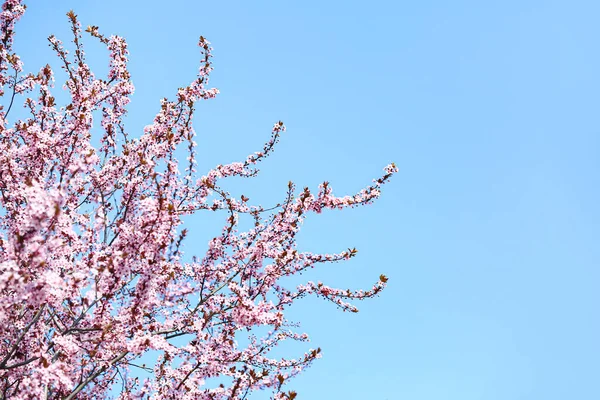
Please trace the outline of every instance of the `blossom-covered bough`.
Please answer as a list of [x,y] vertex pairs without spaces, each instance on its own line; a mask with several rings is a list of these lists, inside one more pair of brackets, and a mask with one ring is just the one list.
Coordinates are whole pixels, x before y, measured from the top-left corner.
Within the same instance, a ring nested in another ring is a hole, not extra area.
[[[71,55],[53,35],[48,40],[68,78],[64,86],[70,96],[69,104],[59,107],[51,92],[54,73],[49,64],[36,73],[25,73],[19,57],[12,50],[15,24],[26,9],[20,0],[4,0],[0,22],[0,94],[4,100],[0,114],[0,399],[97,399],[115,396],[120,399],[244,399],[256,390],[271,389],[274,399],[294,399],[297,394],[284,388],[286,382],[321,355],[318,348],[293,359],[269,357],[270,351],[285,340],[306,341],[308,335],[296,333],[284,315],[285,308],[306,295],[317,295],[348,311],[358,311],[350,302],[376,296],[388,280],[383,274],[369,290],[353,292],[311,282],[287,288],[280,280],[322,263],[346,260],[357,254],[354,249],[331,255],[297,251],[295,237],[307,214],[367,204],[380,195],[380,188],[397,169],[393,164],[386,166],[384,175],[355,196],[335,197],[328,183],[323,183],[315,194],[307,188],[299,192],[290,181],[286,196],[277,207],[266,209],[249,203],[248,197],[235,198],[218,186],[222,179],[233,176],[253,177],[257,172],[254,166],[270,154],[285,128],[282,122],[276,123],[264,148],[241,162],[217,166],[202,177],[196,176],[192,118],[197,101],[214,97],[219,91],[206,87],[211,67],[211,46],[202,36],[199,42],[203,58],[197,78],[188,86],[178,90],[173,100],[162,99],[160,112],[137,139],[128,136],[123,120],[133,87],[127,67],[128,48],[122,37],[101,35],[97,26],[88,27],[85,31],[108,48],[110,63],[108,77],[97,78],[86,63],[80,24],[72,11],[67,14],[72,27],[74,51]],[[228,219],[221,233],[211,240],[206,255],[183,262],[180,247],[188,231],[181,229],[182,218],[201,210],[223,211]],[[10,123],[9,118],[22,98],[28,117]],[[182,173],[174,153],[182,145],[190,153]],[[101,115],[100,132],[95,149],[91,141],[93,118]],[[249,231],[238,232],[238,218],[242,214],[255,223]],[[240,329],[249,331],[249,339],[242,344],[235,338]],[[252,328],[263,327],[264,334],[253,336]]]

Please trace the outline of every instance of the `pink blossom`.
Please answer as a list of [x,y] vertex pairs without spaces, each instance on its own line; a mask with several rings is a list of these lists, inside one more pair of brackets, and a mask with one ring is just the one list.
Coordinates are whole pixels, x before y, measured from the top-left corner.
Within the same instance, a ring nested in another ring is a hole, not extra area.
[[[85,62],[81,25],[73,11],[68,13],[75,50],[70,54],[54,35],[48,39],[68,77],[63,87],[69,93],[69,103],[59,107],[53,94],[54,73],[48,65],[38,72],[23,75],[23,64],[12,48],[15,24],[26,10],[20,0],[5,0],[0,15],[0,32],[4,45],[0,47],[0,96],[28,93],[24,105],[33,117],[9,123],[10,107],[0,109],[0,393],[11,399],[103,399],[115,388],[122,389],[118,399],[237,399],[256,390],[270,389],[274,399],[293,399],[296,393],[285,389],[287,382],[322,356],[319,348],[289,357],[273,357],[271,351],[286,340],[305,342],[310,339],[286,318],[285,309],[299,298],[310,295],[320,297],[345,311],[358,312],[354,302],[379,295],[388,280],[383,274],[368,290],[337,289],[320,282],[292,285],[285,279],[320,264],[343,261],[356,256],[356,248],[326,255],[298,250],[295,238],[307,216],[324,210],[350,208],[370,203],[380,196],[382,187],[398,169],[393,163],[384,168],[384,175],[354,195],[336,196],[327,181],[316,189],[297,190],[292,181],[276,207],[267,209],[242,196],[234,197],[219,186],[228,177],[252,177],[258,173],[257,164],[271,155],[286,128],[282,121],[275,123],[267,143],[242,161],[217,166],[201,176],[197,175],[193,123],[195,102],[216,97],[218,90],[207,86],[212,68],[212,47],[203,36],[199,41],[202,59],[196,79],[176,92],[173,100],[163,99],[154,120],[136,137],[130,136],[123,120],[134,89],[127,65],[129,55],[126,40],[117,36],[104,36],[95,25],[85,31],[109,50],[108,76],[97,78]],[[184,261],[183,249],[187,233],[183,225],[184,216],[201,211],[222,211],[225,226],[209,241],[206,254]],[[95,112],[101,115],[99,147],[93,147],[91,133]],[[182,169],[174,153],[182,145],[189,152]],[[241,233],[239,224],[244,218],[252,221],[253,227]],[[151,375],[142,381],[135,375],[138,370]],[[209,383],[215,376],[225,383],[221,386]],[[152,355],[152,365],[142,365]]]

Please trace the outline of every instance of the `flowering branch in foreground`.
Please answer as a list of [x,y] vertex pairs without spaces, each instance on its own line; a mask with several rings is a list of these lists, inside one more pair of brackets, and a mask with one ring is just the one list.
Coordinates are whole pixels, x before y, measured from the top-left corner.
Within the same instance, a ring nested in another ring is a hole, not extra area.
[[[284,286],[280,280],[319,264],[347,260],[356,254],[355,248],[333,255],[297,251],[296,236],[305,216],[327,209],[340,209],[368,204],[380,195],[380,189],[397,169],[393,164],[386,167],[383,176],[354,196],[335,197],[327,181],[314,193],[307,188],[299,192],[290,181],[285,199],[272,210],[250,204],[248,197],[235,198],[218,186],[223,179],[233,176],[253,177],[257,172],[255,165],[270,154],[285,129],[283,122],[276,123],[264,148],[241,162],[218,166],[201,177],[197,177],[192,123],[196,102],[215,97],[219,91],[206,87],[212,67],[210,42],[200,36],[202,61],[196,80],[177,91],[174,100],[163,99],[159,113],[139,138],[128,137],[123,121],[133,88],[127,68],[128,52],[124,38],[103,36],[95,25],[85,31],[108,48],[110,64],[107,78],[97,78],[86,63],[80,24],[74,12],[67,13],[73,34],[74,51],[71,55],[54,35],[48,39],[66,74],[70,103],[60,108],[52,94],[54,72],[48,64],[37,73],[24,73],[21,61],[13,51],[14,26],[26,9],[20,0],[4,0],[0,17],[0,94],[5,100],[0,116],[0,399],[99,399],[118,392],[118,399],[244,399],[255,390],[272,389],[274,399],[293,399],[297,395],[282,386],[321,355],[318,348],[295,358],[271,358],[269,352],[284,341],[308,341],[307,335],[294,332],[283,311],[296,300],[307,295],[318,295],[346,311],[358,311],[351,301],[373,297],[383,289],[388,278],[382,275],[369,290],[349,291],[311,282],[291,287]],[[181,228],[183,217],[203,210],[224,211],[228,220],[220,233],[211,240],[205,256],[184,263],[180,247],[188,231]],[[23,98],[28,117],[10,124],[7,120],[16,99]],[[101,115],[98,149],[90,144],[94,113]],[[183,173],[173,151],[186,145],[189,155]],[[239,214],[252,218],[254,226],[246,232],[237,231]],[[250,331],[247,344],[239,345],[235,333],[244,329]],[[149,368],[139,360],[151,354],[159,354]],[[251,328],[268,327],[265,336],[252,335]],[[150,376],[142,381],[137,370]]]

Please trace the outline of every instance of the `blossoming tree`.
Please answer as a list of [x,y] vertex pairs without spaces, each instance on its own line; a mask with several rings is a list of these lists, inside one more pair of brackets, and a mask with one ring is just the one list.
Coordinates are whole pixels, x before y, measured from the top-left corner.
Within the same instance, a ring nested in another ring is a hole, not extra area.
[[[235,198],[218,185],[230,176],[253,177],[257,172],[255,165],[271,153],[285,128],[282,122],[276,123],[264,148],[243,161],[215,167],[203,176],[196,176],[192,120],[196,102],[216,96],[219,91],[206,87],[211,69],[211,44],[200,36],[202,60],[197,79],[175,93],[173,100],[162,99],[160,111],[139,137],[130,137],[122,121],[133,89],[127,68],[128,46],[122,37],[102,35],[95,25],[84,30],[107,47],[110,61],[108,77],[96,77],[86,63],[80,24],[74,12],[67,13],[73,34],[73,55],[52,35],[48,40],[68,78],[64,87],[70,97],[69,103],[60,107],[52,93],[54,71],[47,64],[37,73],[25,73],[18,55],[12,49],[15,25],[26,9],[20,0],[4,0],[0,17],[0,94],[4,99],[0,115],[0,399],[100,399],[116,395],[120,399],[244,399],[256,390],[271,389],[274,399],[295,399],[296,393],[285,388],[285,383],[320,356],[320,348],[293,358],[271,358],[269,352],[285,340],[306,341],[308,335],[296,333],[285,317],[285,309],[296,300],[307,295],[319,296],[346,311],[358,311],[350,302],[375,296],[386,285],[385,275],[368,290],[347,291],[312,282],[288,287],[281,280],[318,264],[346,260],[357,254],[353,248],[338,254],[316,254],[297,250],[295,239],[304,218],[312,213],[367,204],[380,195],[380,188],[397,169],[391,163],[383,175],[355,196],[336,197],[326,181],[317,191],[299,190],[290,182],[280,204],[270,210],[250,203],[247,197]],[[182,218],[202,210],[223,211],[227,223],[210,242],[206,254],[184,261],[180,249],[188,231],[182,228]],[[90,142],[94,113],[102,116],[96,149]],[[12,109],[23,99],[27,118],[8,122]],[[190,152],[182,173],[174,151],[183,145]],[[240,233],[237,223],[240,216],[253,222],[253,228]],[[243,345],[235,338],[240,329],[250,333]],[[268,327],[263,335],[252,334],[256,327]],[[157,354],[151,364],[139,360]]]

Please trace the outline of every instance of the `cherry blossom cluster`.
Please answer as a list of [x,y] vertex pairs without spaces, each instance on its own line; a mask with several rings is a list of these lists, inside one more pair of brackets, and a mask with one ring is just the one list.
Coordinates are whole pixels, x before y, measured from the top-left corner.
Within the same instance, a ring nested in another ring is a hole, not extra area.
[[[275,400],[296,399],[296,392],[286,389],[287,382],[321,356],[321,349],[311,349],[293,358],[272,357],[272,350],[287,341],[308,341],[308,335],[296,331],[297,325],[285,319],[285,311],[295,300],[310,295],[321,297],[346,311],[358,311],[352,301],[375,297],[387,284],[384,274],[369,290],[341,290],[320,283],[284,284],[289,278],[317,265],[350,259],[358,253],[354,248],[333,255],[298,251],[295,238],[307,214],[368,204],[380,196],[381,188],[397,170],[394,164],[387,165],[382,176],[355,195],[336,197],[327,181],[314,192],[308,188],[298,191],[291,181],[280,203],[270,208],[251,204],[249,197],[234,197],[220,186],[225,177],[254,177],[258,172],[256,165],[272,153],[286,126],[277,121],[265,146],[242,161],[217,166],[201,177],[196,170],[193,118],[196,102],[217,96],[218,90],[208,87],[213,49],[204,37],[199,38],[202,60],[196,79],[176,92],[173,100],[163,99],[152,123],[137,137],[130,136],[123,121],[134,87],[127,67],[129,52],[124,38],[103,35],[96,25],[83,30],[74,12],[67,13],[72,32],[71,51],[54,35],[47,40],[67,78],[63,88],[70,97],[67,105],[59,106],[53,94],[55,73],[49,64],[34,73],[24,73],[21,61],[12,49],[15,25],[26,9],[20,0],[4,0],[0,17],[0,96],[5,99],[0,116],[0,399],[100,399],[116,395],[118,399],[244,399],[257,390],[270,390]],[[204,255],[183,258],[183,245],[188,231],[183,226],[183,217],[203,210],[224,212],[224,229],[211,239]],[[87,64],[82,35],[86,32],[106,47],[110,64],[107,77],[97,77]],[[8,122],[15,103],[22,101],[27,117]],[[184,145],[189,153],[182,171],[174,151]],[[239,231],[240,217],[254,222],[251,230]],[[92,128],[99,115],[94,132],[100,129],[99,146],[92,146]]]

